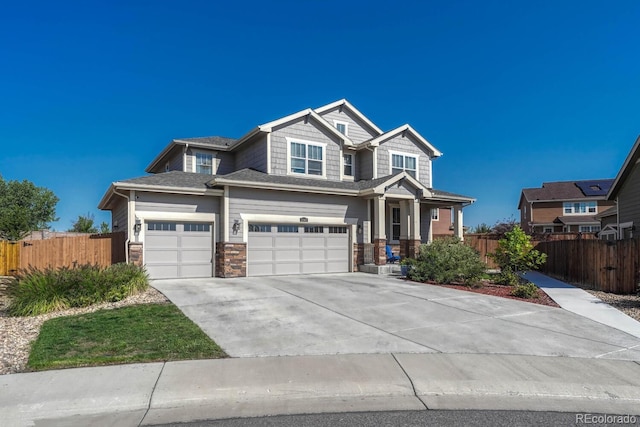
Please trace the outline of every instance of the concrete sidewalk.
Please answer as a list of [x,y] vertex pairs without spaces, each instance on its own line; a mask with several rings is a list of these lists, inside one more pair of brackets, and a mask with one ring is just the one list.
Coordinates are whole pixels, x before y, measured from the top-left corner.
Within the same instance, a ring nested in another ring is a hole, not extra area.
[[85,368],[7,375],[0,377],[0,416],[3,426],[74,425],[134,426],[200,420],[287,414],[389,410],[461,409],[532,410],[640,415],[640,363],[631,361],[530,356],[459,354],[370,354],[352,355],[276,357],[188,361]]
[[634,336],[640,338],[640,322],[639,322],[607,304],[584,290],[550,277],[538,272],[530,271],[523,275],[528,280],[534,283],[545,292],[558,304],[564,309],[587,318],[622,331]]

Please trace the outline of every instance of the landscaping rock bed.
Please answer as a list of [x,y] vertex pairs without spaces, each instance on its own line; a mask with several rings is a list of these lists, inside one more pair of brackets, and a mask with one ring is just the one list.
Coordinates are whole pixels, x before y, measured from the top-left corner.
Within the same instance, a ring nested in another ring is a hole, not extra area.
[[528,299],[521,298],[511,295],[514,288],[510,286],[500,285],[490,282],[485,281],[481,287],[473,287],[462,285],[451,284],[447,285],[427,282],[430,285],[439,286],[482,294],[495,296],[512,299],[538,304],[555,307],[561,307],[543,291],[539,289],[539,297]]

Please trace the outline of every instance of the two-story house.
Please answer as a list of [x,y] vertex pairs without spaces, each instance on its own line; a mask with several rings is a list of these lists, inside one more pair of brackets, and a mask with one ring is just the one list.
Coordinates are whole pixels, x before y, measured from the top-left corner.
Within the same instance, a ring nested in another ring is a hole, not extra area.
[[612,240],[632,238],[638,236],[637,227],[640,221],[640,137],[638,137],[625,160],[607,194],[607,200],[615,206],[599,214],[602,226],[602,230],[600,234],[600,239]]
[[111,210],[113,231],[126,231],[129,261],[145,264],[151,278],[202,277],[227,277],[357,271],[367,255],[376,264],[386,264],[385,244],[397,245],[401,256],[413,256],[420,244],[431,240],[442,207],[447,216],[453,208],[454,234],[463,237],[463,207],[475,202],[473,198],[433,189],[432,162],[442,153],[408,124],[384,132],[345,99],[314,109],[306,109],[256,127],[238,139],[215,137],[174,139],[164,148],[145,170],[151,175],[113,182],[99,204],[100,209]]
[[581,232],[598,232],[600,228],[600,222],[595,215],[610,208],[613,203],[606,200],[606,196],[613,182],[613,178],[596,180],[553,182],[543,183],[542,188],[526,188],[522,190],[518,207],[520,211],[520,221],[522,229],[529,234],[540,233]]

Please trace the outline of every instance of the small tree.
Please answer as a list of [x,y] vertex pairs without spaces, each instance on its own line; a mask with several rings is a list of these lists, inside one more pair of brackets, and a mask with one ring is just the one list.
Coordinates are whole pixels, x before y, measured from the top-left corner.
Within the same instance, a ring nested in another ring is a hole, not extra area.
[[530,238],[517,224],[512,230],[505,233],[504,238],[500,239],[496,251],[490,255],[500,267],[501,271],[501,276],[500,281],[506,284],[515,284],[519,282],[517,273],[537,269],[546,261],[547,255],[534,249]]
[[0,239],[15,240],[20,240],[33,231],[50,228],[48,223],[56,221],[55,208],[59,200],[51,190],[43,187],[38,187],[28,180],[18,181],[5,181],[0,175]]
[[508,232],[512,231],[517,227],[519,227],[519,224],[512,215],[510,218],[506,218],[501,221],[497,221],[492,228],[491,233],[495,234],[502,237]]
[[100,233],[102,234],[106,234],[111,232],[111,229],[108,223],[104,221],[100,224]]
[[94,216],[89,213],[85,216],[79,215],[77,219],[73,224],[72,228],[67,231],[73,232],[82,233],[98,233],[98,229],[96,227],[94,223]]
[[491,233],[493,229],[492,228],[492,227],[485,223],[482,223],[480,224],[474,228],[472,232],[478,234],[482,234]]

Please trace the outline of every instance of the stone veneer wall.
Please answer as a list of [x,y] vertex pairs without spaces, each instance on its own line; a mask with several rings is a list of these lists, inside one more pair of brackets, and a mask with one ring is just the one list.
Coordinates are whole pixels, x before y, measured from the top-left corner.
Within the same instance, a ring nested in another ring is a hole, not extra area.
[[354,243],[353,246],[353,270],[354,272],[359,271],[359,266],[364,264],[364,243]]
[[247,273],[247,258],[246,243],[240,243],[216,242],[216,253],[215,257],[216,263],[216,277],[228,278],[235,277],[246,277]]
[[377,265],[386,265],[386,259],[387,261],[386,252],[386,239],[374,239],[373,243],[374,245],[374,263]]
[[419,249],[421,244],[421,240],[415,240],[412,239],[408,240],[400,240],[399,249],[399,255],[402,259],[406,257],[415,258],[419,252]]
[[140,242],[130,242],[128,247],[129,255],[129,262],[137,266],[142,267],[144,262],[143,257],[143,244]]

